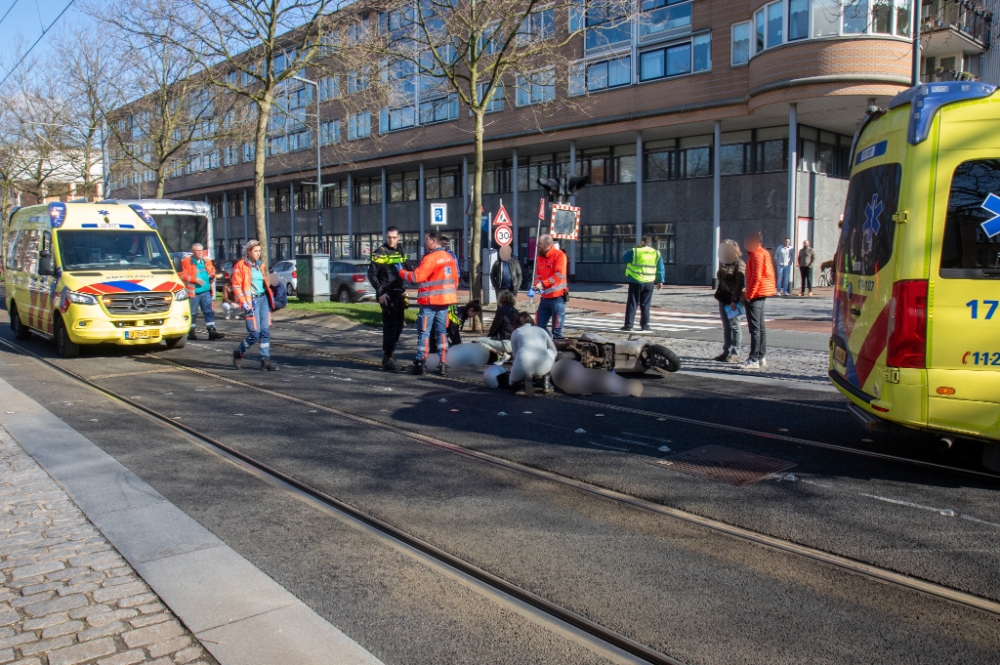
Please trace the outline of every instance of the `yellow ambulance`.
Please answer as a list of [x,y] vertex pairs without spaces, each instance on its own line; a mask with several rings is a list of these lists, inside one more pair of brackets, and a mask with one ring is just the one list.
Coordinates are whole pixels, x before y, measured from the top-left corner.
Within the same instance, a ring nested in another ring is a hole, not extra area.
[[852,173],[835,261],[836,283],[829,375],[834,385],[850,400],[849,410],[872,430],[891,424],[938,433],[948,444],[954,435],[985,441],[983,464],[1000,468],[1000,293],[1000,96],[992,85],[978,82],[949,82],[916,86],[892,99],[887,109],[871,108],[859,127],[852,150]]
[[163,342],[170,348],[183,348],[191,321],[187,293],[176,273],[152,217],[137,204],[128,205],[57,202],[14,210],[7,229],[3,258],[7,308],[15,337],[25,341],[34,333],[54,341],[63,357],[76,357],[84,344],[148,345]]

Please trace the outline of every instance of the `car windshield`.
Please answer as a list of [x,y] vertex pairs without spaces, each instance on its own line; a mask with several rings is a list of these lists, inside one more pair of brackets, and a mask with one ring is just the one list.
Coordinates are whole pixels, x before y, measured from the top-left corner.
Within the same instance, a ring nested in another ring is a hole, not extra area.
[[100,231],[78,230],[63,230],[57,232],[56,239],[62,269],[66,271],[89,270],[171,269],[171,265],[169,257],[158,235],[151,231],[134,231],[116,230]]

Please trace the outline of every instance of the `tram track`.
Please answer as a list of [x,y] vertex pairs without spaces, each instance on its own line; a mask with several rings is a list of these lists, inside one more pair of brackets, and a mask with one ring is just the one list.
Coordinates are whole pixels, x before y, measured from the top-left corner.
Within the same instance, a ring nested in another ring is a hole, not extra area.
[[[389,433],[453,454],[531,477],[551,482],[617,503],[707,529],[713,532],[813,561],[873,580],[897,586],[1000,617],[1000,602],[882,567],[644,499],[584,481],[496,456],[360,415],[166,359],[159,359],[163,364],[191,373],[333,415],[344,420]],[[182,432],[313,499],[431,557],[442,564],[471,577],[550,616],[622,651],[652,663],[677,663],[681,662],[553,603],[454,556],[378,518],[363,512],[185,424],[101,385],[15,343],[0,338],[0,344],[29,357],[95,390],[151,417],[166,426]],[[779,437],[794,442],[794,437]]]

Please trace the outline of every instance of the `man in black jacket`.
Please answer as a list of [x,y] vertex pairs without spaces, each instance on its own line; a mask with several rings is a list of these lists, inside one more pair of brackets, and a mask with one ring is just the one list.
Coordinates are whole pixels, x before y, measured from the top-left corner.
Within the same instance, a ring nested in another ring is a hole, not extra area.
[[515,308],[515,297],[509,290],[499,294],[498,308],[488,333],[488,338],[475,341],[486,347],[502,361],[513,352],[510,340],[515,327],[515,322],[518,312]]
[[392,226],[387,229],[384,244],[373,252],[367,274],[368,280],[375,290],[377,299],[382,308],[383,330],[383,350],[382,369],[389,371],[397,369],[393,356],[397,344],[405,323],[405,285],[398,275],[406,260],[406,256],[399,247],[400,234],[397,227]]
[[516,298],[522,279],[522,273],[520,263],[513,257],[511,246],[501,246],[498,251],[498,260],[494,262],[490,272],[490,279],[494,289],[498,295],[503,291],[511,291]]

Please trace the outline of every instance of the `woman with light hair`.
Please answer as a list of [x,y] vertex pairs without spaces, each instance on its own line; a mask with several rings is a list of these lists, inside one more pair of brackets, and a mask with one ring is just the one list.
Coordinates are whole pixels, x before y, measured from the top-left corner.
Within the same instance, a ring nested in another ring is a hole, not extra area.
[[233,353],[233,366],[240,370],[243,357],[254,344],[260,342],[261,371],[277,371],[278,367],[270,359],[270,317],[273,306],[272,294],[268,286],[268,272],[266,264],[261,258],[262,248],[260,241],[252,240],[245,245],[245,256],[234,265],[231,282],[235,297],[246,315],[247,336]]

